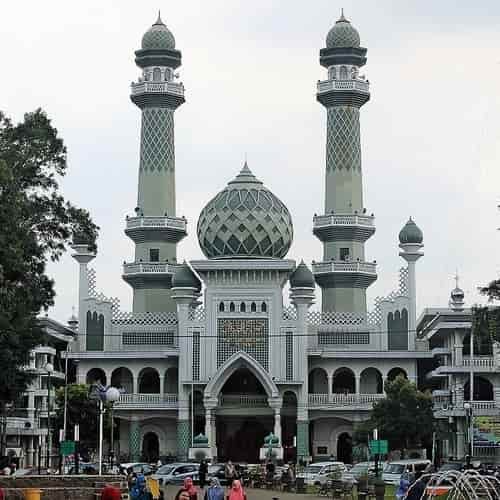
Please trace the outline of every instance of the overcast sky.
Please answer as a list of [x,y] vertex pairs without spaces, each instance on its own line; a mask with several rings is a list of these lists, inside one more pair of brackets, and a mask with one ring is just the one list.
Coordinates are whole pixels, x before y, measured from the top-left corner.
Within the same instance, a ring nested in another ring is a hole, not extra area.
[[[361,110],[365,206],[376,215],[377,232],[367,243],[366,259],[378,261],[378,281],[369,288],[369,309],[375,296],[386,295],[397,287],[397,270],[405,263],[398,255],[398,232],[411,214],[424,233],[425,255],[417,264],[418,314],[423,307],[446,306],[457,268],[468,304],[480,300],[475,288],[499,275],[498,238],[499,137],[500,95],[500,2],[496,0],[345,1],[317,0],[185,0],[181,2],[112,0],[2,2],[0,8],[3,75],[0,81],[0,108],[15,119],[40,106],[46,110],[68,146],[69,170],[61,185],[67,198],[88,209],[101,229],[98,258],[92,263],[97,270],[98,288],[108,296],[119,296],[126,311],[131,305],[131,290],[121,279],[122,262],[133,260],[133,243],[123,234],[125,214],[132,214],[136,204],[141,112],[129,101],[129,83],[140,75],[133,54],[161,7],[163,20],[174,34],[184,62],[179,71],[186,90],[186,102],[176,113],[177,214],[188,217],[189,236],[177,247],[179,260],[203,258],[196,237],[196,222],[202,207],[240,170],[246,152],[251,170],[288,206],[294,222],[295,238],[288,258],[321,261],[322,246],[311,233],[313,213],[323,213],[326,113],[315,97],[315,82],[327,76],[317,60],[327,33],[343,9],[360,33],[362,45],[368,48],[368,64],[363,70],[371,84],[371,100]],[[56,281],[57,301],[49,315],[65,322],[77,300],[77,265],[68,255],[48,270]]]

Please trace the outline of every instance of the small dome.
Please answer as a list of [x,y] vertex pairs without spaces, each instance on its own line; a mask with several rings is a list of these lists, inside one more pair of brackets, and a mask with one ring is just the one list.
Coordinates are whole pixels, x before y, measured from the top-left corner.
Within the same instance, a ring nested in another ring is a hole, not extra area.
[[171,50],[175,49],[175,39],[173,35],[162,21],[159,13],[156,23],[155,22],[152,26],[144,35],[142,39],[142,49],[146,50],[150,49],[165,50]]
[[340,18],[331,29],[328,34],[326,40],[326,48],[352,47],[360,47],[360,37],[358,32],[344,16],[343,11]]
[[294,271],[290,277],[290,284],[291,288],[315,288],[315,283],[314,278],[312,273],[303,260],[302,260],[298,267]]
[[195,275],[185,261],[184,261],[182,265],[177,269],[173,277],[172,282],[172,288],[194,288],[199,291],[201,290],[201,283],[197,276]]
[[451,298],[455,300],[457,300],[464,299],[465,295],[463,290],[457,287],[451,291]]
[[423,240],[423,234],[419,227],[415,223],[411,217],[402,229],[399,234],[399,240],[401,244],[421,244]]
[[283,258],[289,250],[293,237],[293,227],[290,214],[286,206],[253,175],[245,161],[243,169],[233,181],[229,182],[227,186],[206,205],[199,216],[197,230],[200,247],[207,258]]

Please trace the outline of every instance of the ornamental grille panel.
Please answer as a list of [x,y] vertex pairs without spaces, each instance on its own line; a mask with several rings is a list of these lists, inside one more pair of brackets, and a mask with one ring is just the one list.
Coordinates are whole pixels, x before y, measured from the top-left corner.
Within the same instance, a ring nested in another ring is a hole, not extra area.
[[286,344],[285,348],[286,364],[286,380],[289,381],[293,380],[293,331],[286,331]]
[[122,345],[161,345],[174,346],[174,331],[169,331],[167,332],[122,332]]
[[117,325],[177,325],[177,313],[173,312],[152,312],[136,313],[121,311],[117,311],[112,317],[112,324]]
[[196,330],[193,334],[192,362],[193,364],[192,368],[193,380],[198,381],[200,376],[200,332]]
[[140,157],[140,171],[149,172],[174,171],[175,160],[174,145],[174,111],[167,108],[144,108],[142,114],[141,140]]
[[370,336],[369,332],[318,332],[318,345],[348,345],[352,344],[359,345],[366,345],[370,343]]
[[348,170],[361,171],[361,155],[360,138],[359,109],[353,107],[343,106],[331,107],[327,109],[327,132],[326,163],[327,171],[341,170],[344,169]]
[[297,311],[295,307],[291,306],[287,307],[284,307],[282,311],[282,320],[285,321],[296,321],[297,319]]
[[365,325],[367,320],[366,314],[362,313],[329,311],[325,312],[315,311],[308,311],[308,324],[313,325],[331,324],[338,325]]
[[268,364],[269,328],[267,319],[240,319],[218,318],[217,347],[217,366],[219,367],[230,357],[234,354],[240,351],[244,351],[262,365],[268,371]]

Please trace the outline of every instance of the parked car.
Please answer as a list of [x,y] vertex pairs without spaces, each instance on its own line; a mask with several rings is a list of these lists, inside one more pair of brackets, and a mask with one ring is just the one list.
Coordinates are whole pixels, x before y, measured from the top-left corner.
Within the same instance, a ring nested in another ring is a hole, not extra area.
[[313,463],[307,466],[302,473],[297,474],[297,479],[303,479],[306,485],[323,485],[337,473],[343,474],[347,471],[345,464],[342,462],[320,462],[316,463]]
[[[342,474],[342,479],[348,481],[357,482],[360,477],[365,476],[371,477],[375,477],[375,462],[371,461],[369,462],[360,462],[356,464],[351,468]],[[384,470],[385,462],[379,462],[378,466],[380,472]]]
[[150,464],[141,462],[137,462],[133,463],[124,463],[120,464],[120,470],[122,474],[126,474],[130,472],[131,469],[133,473],[142,473],[147,476],[152,474],[153,470],[152,466]]
[[223,464],[212,464],[214,465],[209,465],[208,469],[207,478],[207,482],[209,482],[211,478],[217,478],[220,482],[221,485],[227,485],[227,481],[225,477],[225,465]]
[[400,460],[387,463],[384,468],[382,477],[385,484],[399,485],[401,478],[404,474],[407,474],[410,480],[417,479],[430,465],[432,461],[425,459],[409,459],[407,460]]
[[191,477],[195,483],[199,482],[198,469],[199,471],[199,464],[195,463],[174,463],[172,464],[167,464],[162,466],[152,475],[153,479],[157,479],[160,485],[175,484],[182,484],[185,478]]

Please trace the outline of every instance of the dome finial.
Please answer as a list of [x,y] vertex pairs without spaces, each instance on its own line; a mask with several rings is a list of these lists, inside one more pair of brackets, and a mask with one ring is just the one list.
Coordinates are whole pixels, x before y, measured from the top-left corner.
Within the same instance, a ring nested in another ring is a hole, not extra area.
[[339,22],[346,22],[347,20],[344,15],[344,10],[342,6],[341,11],[341,15],[338,21]]
[[159,8],[158,13],[158,17],[155,23],[153,24],[156,25],[164,25],[164,24],[161,18],[161,12]]

